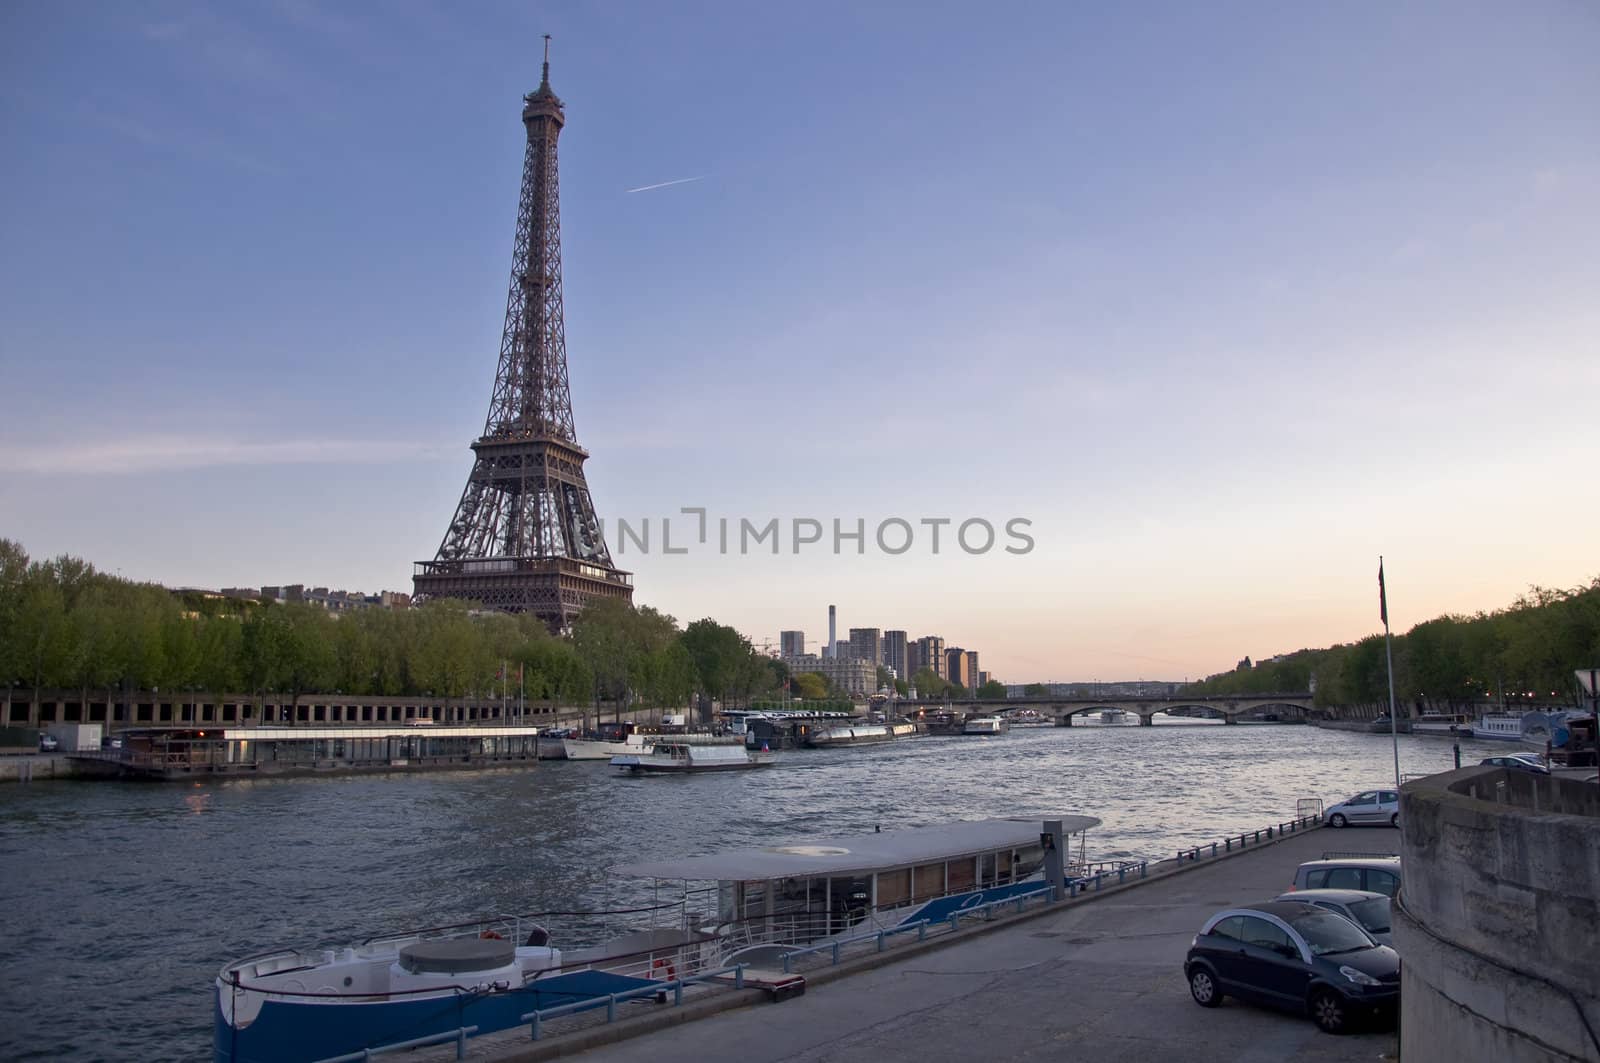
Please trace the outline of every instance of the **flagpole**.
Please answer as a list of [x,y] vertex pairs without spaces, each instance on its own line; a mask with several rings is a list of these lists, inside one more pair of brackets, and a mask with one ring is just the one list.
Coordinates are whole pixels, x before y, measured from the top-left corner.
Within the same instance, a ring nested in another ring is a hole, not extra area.
[[1380,586],[1380,609],[1385,628],[1385,634],[1391,728],[1396,788],[1397,792],[1401,784],[1401,779],[1398,752],[1398,736],[1392,653],[1392,640],[1386,605],[1386,592],[1383,573],[1383,560],[1380,554],[1379,582]]

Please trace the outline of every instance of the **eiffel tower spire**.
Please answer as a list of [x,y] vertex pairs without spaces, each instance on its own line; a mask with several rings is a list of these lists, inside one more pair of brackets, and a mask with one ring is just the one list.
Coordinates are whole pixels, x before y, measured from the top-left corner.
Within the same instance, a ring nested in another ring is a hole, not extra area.
[[460,597],[507,611],[536,613],[554,630],[564,629],[587,602],[597,597],[632,599],[630,574],[614,568],[581,467],[589,455],[576,441],[567,370],[561,274],[557,141],[565,122],[564,107],[549,84],[549,39],[546,35],[542,84],[525,97],[522,118],[527,138],[506,315],[494,387],[482,436],[472,446],[476,458],[460,501],[433,562],[418,562],[414,576],[415,598]]

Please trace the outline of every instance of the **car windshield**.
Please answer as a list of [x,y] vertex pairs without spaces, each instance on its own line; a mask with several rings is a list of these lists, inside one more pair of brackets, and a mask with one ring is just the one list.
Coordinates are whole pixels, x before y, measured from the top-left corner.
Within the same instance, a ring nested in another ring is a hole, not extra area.
[[1370,933],[1388,933],[1391,929],[1390,898],[1385,897],[1355,902],[1349,905],[1349,909],[1358,922]]
[[1313,954],[1318,956],[1372,947],[1374,943],[1368,935],[1348,919],[1330,912],[1316,911],[1296,916],[1292,921],[1292,926],[1306,942]]

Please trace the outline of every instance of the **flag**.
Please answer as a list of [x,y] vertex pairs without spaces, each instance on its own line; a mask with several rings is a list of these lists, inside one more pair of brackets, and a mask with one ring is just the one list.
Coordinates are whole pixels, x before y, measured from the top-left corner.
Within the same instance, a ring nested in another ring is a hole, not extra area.
[[1378,576],[1380,595],[1380,618],[1387,628],[1388,623],[1386,603],[1386,595],[1382,559],[1380,556],[1380,566]]

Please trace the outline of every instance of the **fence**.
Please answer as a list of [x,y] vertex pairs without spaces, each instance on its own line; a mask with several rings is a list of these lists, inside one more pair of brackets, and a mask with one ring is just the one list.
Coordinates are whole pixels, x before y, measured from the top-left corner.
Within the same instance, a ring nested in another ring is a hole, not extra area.
[[1177,851],[1176,860],[1180,865],[1186,861],[1197,862],[1204,858],[1213,858],[1233,852],[1236,848],[1241,850],[1252,844],[1259,844],[1284,835],[1319,826],[1321,822],[1321,815],[1304,816],[1272,826],[1241,834],[1236,837],[1230,836],[1220,841]]

